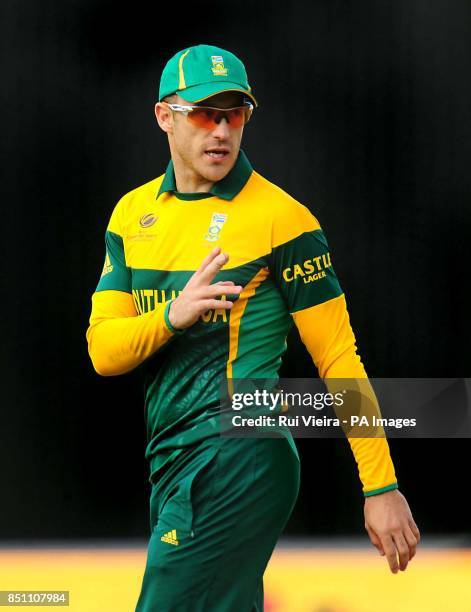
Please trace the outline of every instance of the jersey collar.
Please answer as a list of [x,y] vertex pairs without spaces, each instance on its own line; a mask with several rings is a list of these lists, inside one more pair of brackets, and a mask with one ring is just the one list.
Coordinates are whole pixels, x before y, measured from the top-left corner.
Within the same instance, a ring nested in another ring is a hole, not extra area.
[[[241,149],[236,162],[231,170],[225,178],[214,184],[209,193],[210,194],[226,200],[232,200],[243,188],[252,174],[253,169],[247,157]],[[171,159],[168,165],[162,182],[159,188],[156,199],[163,193],[170,192],[176,193],[176,186],[173,163]]]

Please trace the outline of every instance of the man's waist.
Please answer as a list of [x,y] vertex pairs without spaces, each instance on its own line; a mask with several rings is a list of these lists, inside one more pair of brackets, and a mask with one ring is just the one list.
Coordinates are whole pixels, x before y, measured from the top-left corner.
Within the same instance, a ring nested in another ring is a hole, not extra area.
[[214,432],[213,435],[207,435],[207,431],[205,436],[194,436],[185,440],[178,436],[170,440],[165,440],[155,453],[149,458],[150,470],[149,480],[153,485],[157,482],[164,471],[181,455],[185,453],[190,453],[195,449],[200,449],[217,443],[219,436],[218,432]]

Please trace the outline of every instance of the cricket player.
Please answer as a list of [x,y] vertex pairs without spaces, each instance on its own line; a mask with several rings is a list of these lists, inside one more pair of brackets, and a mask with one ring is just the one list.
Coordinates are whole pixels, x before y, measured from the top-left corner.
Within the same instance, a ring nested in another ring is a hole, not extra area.
[[[231,52],[209,45],[197,45],[175,53],[163,70],[155,113],[158,125],[168,137],[171,158],[164,174],[124,195],[114,208],[107,228],[105,265],[94,295],[87,337],[90,357],[97,372],[104,376],[120,375],[142,366],[146,370],[145,403],[151,490],[150,507],[151,534],[146,568],[136,610],[143,612],[256,612],[263,610],[263,574],[276,543],[292,511],[299,490],[300,462],[291,434],[268,438],[221,437],[218,422],[221,383],[237,379],[276,379],[290,327],[295,323],[322,379],[347,378],[369,382],[355,345],[344,296],[335,273],[325,236],[318,221],[307,208],[256,172],[240,147],[244,129],[257,105],[243,63]],[[365,495],[365,525],[373,545],[387,558],[391,571],[405,570],[421,537],[405,499],[399,490],[386,438],[349,438]]]

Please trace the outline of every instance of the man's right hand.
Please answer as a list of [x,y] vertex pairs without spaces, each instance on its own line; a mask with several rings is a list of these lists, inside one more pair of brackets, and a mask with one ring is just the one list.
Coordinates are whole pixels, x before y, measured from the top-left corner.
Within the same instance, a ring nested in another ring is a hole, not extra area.
[[237,295],[241,293],[243,287],[231,281],[222,281],[212,284],[211,282],[224,265],[228,262],[229,256],[221,252],[221,247],[217,247],[204,259],[200,267],[192,276],[180,294],[171,304],[168,314],[171,325],[177,329],[184,329],[194,324],[202,314],[211,309],[221,309],[230,310],[233,305],[232,301],[217,298],[223,296],[228,293]]

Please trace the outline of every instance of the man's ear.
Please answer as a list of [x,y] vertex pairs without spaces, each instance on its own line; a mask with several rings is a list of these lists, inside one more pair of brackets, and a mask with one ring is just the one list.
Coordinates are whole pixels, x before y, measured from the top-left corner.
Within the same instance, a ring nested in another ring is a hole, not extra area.
[[173,114],[169,106],[165,103],[157,102],[154,109],[157,122],[162,130],[167,133],[172,132],[173,128]]

